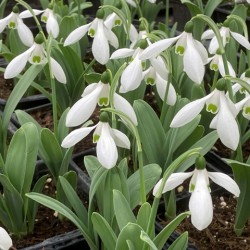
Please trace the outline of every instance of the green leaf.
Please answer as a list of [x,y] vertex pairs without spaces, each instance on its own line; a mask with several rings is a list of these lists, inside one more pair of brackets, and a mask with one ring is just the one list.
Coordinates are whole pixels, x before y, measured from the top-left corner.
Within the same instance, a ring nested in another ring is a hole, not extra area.
[[97,250],[96,244],[94,243],[93,239],[88,230],[88,225],[84,225],[84,223],[66,206],[62,203],[53,198],[50,197],[42,194],[31,192],[32,193],[27,193],[26,196],[53,210],[58,212],[67,218],[76,225],[83,235],[90,247]]
[[134,223],[128,223],[121,231],[117,239],[115,250],[127,250],[131,249],[128,246],[127,241],[130,241],[135,249],[143,249],[144,242],[140,239],[142,228],[138,225]]
[[140,239],[145,242],[149,247],[150,245],[150,249],[154,250],[158,250],[158,249],[155,245],[154,243],[150,238],[146,232],[142,231],[141,232]]
[[[128,186],[130,194],[130,207],[133,209],[139,204],[141,200],[140,189],[140,174],[138,169],[136,172],[131,175],[128,179]],[[159,179],[162,171],[160,166],[156,164],[151,164],[144,166],[143,169],[145,185],[146,194],[152,189]]]
[[98,213],[94,212],[91,217],[94,228],[97,232],[102,240],[103,243],[107,250],[108,249],[115,249],[117,238],[113,230],[106,220]]
[[203,10],[201,9],[196,5],[189,0],[181,0],[182,4],[185,4],[188,8],[192,16],[196,16],[198,14],[202,14],[203,12]]
[[188,245],[188,232],[185,232],[179,236],[171,245],[168,249],[169,250],[176,250],[174,249],[182,250],[186,250]]
[[45,163],[54,177],[57,179],[59,175],[61,163],[62,163],[63,157],[62,150],[60,145],[55,135],[52,131],[47,128],[43,128],[41,131],[41,140],[40,149],[39,149],[42,153],[43,159]]
[[86,209],[83,205],[81,200],[74,189],[73,189],[71,184],[69,183],[65,177],[61,176],[59,176],[59,180],[61,184],[66,196],[75,212],[78,218],[86,225],[88,224],[88,213]]
[[94,174],[97,170],[98,169],[102,166],[101,165],[95,156],[90,156],[92,155],[84,157],[84,164],[88,173],[88,174],[92,180]]
[[239,236],[243,233],[244,227],[246,223],[250,217],[250,198],[249,194],[250,190],[250,165],[236,161],[232,160],[227,160],[227,163],[229,163],[233,170],[234,177],[240,189],[240,196],[239,196],[237,201],[236,216],[235,220],[234,229],[237,235]]
[[58,125],[58,132],[59,136],[58,140],[60,144],[61,144],[61,143],[66,136],[67,136],[69,132],[69,128],[67,127],[66,126],[66,120],[67,114],[69,110],[69,108],[67,108],[63,113],[60,118]]
[[27,71],[23,75],[15,86],[8,99],[4,110],[3,117],[3,128],[6,132],[7,131],[9,123],[11,116],[15,109],[18,103],[33,81],[42,69],[44,65],[31,65]]
[[[164,245],[169,237],[174,231],[176,228],[182,221],[184,219],[189,215],[190,215],[190,212],[184,212],[179,215],[174,219],[167,225],[163,228],[161,232],[155,237],[153,241],[157,247],[158,249],[162,249]],[[178,247],[177,249],[179,249]]]
[[21,194],[29,191],[32,181],[35,168],[38,150],[39,136],[37,129],[35,125],[31,123],[26,123],[19,129],[15,133],[11,140],[6,159],[5,166],[5,172],[8,177],[13,185]]
[[211,17],[214,11],[223,0],[210,0],[208,1],[207,1],[204,12],[204,14]]
[[145,159],[145,164],[154,163],[158,163],[161,167],[164,163],[164,159],[163,157],[164,153],[162,145],[164,145],[166,138],[164,130],[160,121],[158,117],[152,108],[145,101],[141,100],[136,100],[133,106],[137,117],[138,123],[138,129],[141,140],[143,147],[143,151]]
[[134,223],[136,223],[136,220],[134,215],[132,211],[128,202],[124,196],[121,192],[117,190],[113,190],[113,200],[114,210],[117,222],[120,230],[122,230],[129,222]]
[[42,128],[40,124],[29,114],[26,112],[22,110],[16,110],[15,113],[20,124],[22,125],[26,123],[31,122],[35,125],[36,125],[37,129],[39,132],[40,134],[40,131]]
[[148,218],[150,218],[151,210],[151,205],[147,202],[146,202],[142,204],[138,212],[137,217],[137,224],[142,227],[143,230],[146,231],[147,231],[148,223]]

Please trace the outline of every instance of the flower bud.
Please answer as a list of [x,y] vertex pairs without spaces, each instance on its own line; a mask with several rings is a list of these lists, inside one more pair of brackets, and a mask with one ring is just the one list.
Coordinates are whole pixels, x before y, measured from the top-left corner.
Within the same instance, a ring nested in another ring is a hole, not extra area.
[[106,71],[102,73],[101,78],[101,82],[107,84],[109,83],[111,78],[110,73],[107,69]]
[[147,41],[145,40],[147,39],[142,39],[141,41],[140,39],[139,47],[142,49],[146,49],[148,45]]
[[215,85],[216,89],[217,89],[221,91],[226,91],[227,90],[227,86],[226,79],[222,78],[218,80]]
[[206,166],[206,161],[204,157],[200,155],[200,156],[196,158],[195,163],[195,168],[199,170],[203,170]]
[[43,37],[41,33],[40,33],[36,35],[35,39],[35,43],[40,44],[42,44],[44,41]]
[[105,12],[104,11],[103,9],[98,9],[96,13],[96,17],[99,19],[103,19],[104,17]]
[[53,3],[49,3],[48,5],[48,9],[51,9],[52,11],[53,7]]
[[193,21],[188,21],[185,26],[184,29],[184,31],[188,33],[192,33],[194,24],[193,25]]
[[108,113],[104,111],[105,112],[101,112],[99,120],[102,122],[108,122],[109,116],[108,118]]
[[15,13],[19,13],[19,8],[16,4],[12,9],[12,12]]

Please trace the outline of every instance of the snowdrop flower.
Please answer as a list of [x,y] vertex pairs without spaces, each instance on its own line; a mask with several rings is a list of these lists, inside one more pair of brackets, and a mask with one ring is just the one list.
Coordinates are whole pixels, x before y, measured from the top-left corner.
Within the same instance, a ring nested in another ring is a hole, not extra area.
[[[210,69],[215,71],[219,70],[220,73],[222,77],[226,76],[223,60],[222,55],[218,54],[216,54],[210,58],[208,58],[208,63],[210,63]],[[236,77],[236,74],[230,62],[228,60],[227,63],[228,68],[229,72],[229,75],[233,77]]]
[[[18,75],[25,67],[28,61],[32,64],[45,64],[48,62],[47,57],[47,53],[44,48],[43,44],[43,40],[39,34],[36,38],[34,44],[27,50],[13,59],[8,65],[5,70],[4,76],[6,80],[7,79],[12,78]],[[66,82],[66,77],[64,72],[62,68],[58,62],[54,59],[50,57],[52,72],[55,78],[60,82],[65,84]]]
[[[250,44],[248,40],[242,35],[238,33],[234,32],[229,29],[229,27],[222,26],[219,31],[222,38],[223,45],[225,48],[226,44],[226,42],[227,44],[232,36],[237,42],[248,50],[250,50]],[[213,31],[214,30],[209,29],[203,33],[201,38],[202,40],[207,39],[211,39],[211,41],[209,45],[208,50],[210,54],[215,54],[219,47],[218,41]]]
[[[237,110],[234,104],[226,94],[224,90],[220,90],[216,88],[210,94],[200,99],[191,102],[186,105],[180,110],[177,113],[169,126],[175,128],[180,127],[188,123],[194,119],[201,111],[206,104],[206,110],[211,113],[216,114],[212,120],[210,124],[210,128],[216,129],[219,137],[222,143],[229,148],[236,151],[239,141],[239,129],[235,118],[237,114]],[[217,85],[219,89],[219,84],[217,84]]]
[[[55,15],[53,11],[53,7],[50,3],[48,7],[48,8],[44,10],[38,10],[34,9],[33,11],[35,15],[38,15],[42,13],[41,17],[41,21],[45,23],[46,23],[46,29],[49,35],[50,34],[51,34],[53,38],[57,38],[59,34],[59,25]],[[20,13],[20,17],[23,18],[27,18],[32,17],[32,13],[28,10],[27,10]]]
[[103,16],[104,18],[104,12],[101,8],[97,12],[96,17],[93,21],[88,24],[81,26],[70,33],[68,37],[66,39],[63,46],[67,46],[72,44],[78,41],[88,32],[88,36],[89,35],[94,38],[93,41],[92,48],[92,52],[95,59],[101,64],[106,64],[109,59],[110,55],[110,53],[109,42],[114,48],[118,48],[119,44],[118,40],[116,36],[112,31],[112,30],[106,27],[104,23]]
[[[211,197],[210,193],[209,182],[209,178],[214,182],[233,194],[237,197],[239,196],[240,192],[239,188],[235,181],[225,174],[216,172],[208,172],[205,167],[205,159],[204,162],[204,166],[197,166],[197,163],[194,171],[186,173],[172,173],[165,183],[163,189],[163,193],[171,190],[183,183],[183,181],[192,176],[189,185],[189,192],[191,192],[191,196],[189,202],[189,209],[191,213],[191,222],[198,230],[202,230],[208,227],[212,221],[213,217],[213,206]],[[159,191],[162,182],[162,178],[155,186],[153,191],[153,195],[158,195]]]
[[[68,113],[66,119],[66,126],[71,127],[77,126],[82,124],[87,121],[95,109],[97,104],[100,106],[109,106],[109,99],[110,87],[109,83],[110,79],[109,72],[107,71],[102,74],[101,80],[97,83],[93,83],[87,86],[82,94],[82,98],[75,103],[71,108]],[[114,108],[128,115],[134,124],[137,125],[137,119],[134,111],[132,107],[128,101],[124,98],[118,94],[114,93]]]
[[[243,88],[240,84],[236,83],[232,86],[233,92],[233,94],[235,94],[239,91],[242,94],[248,95],[248,93],[245,88]],[[241,74],[240,79],[244,81],[248,84],[250,85],[250,72],[248,69],[247,71]]]
[[143,60],[155,57],[175,43],[176,45],[175,52],[183,57],[183,64],[184,70],[189,78],[196,83],[200,84],[202,82],[205,72],[205,64],[207,64],[208,55],[206,50],[204,46],[198,41],[194,39],[191,32],[193,25],[190,21],[186,25],[185,30],[178,36],[173,38],[169,38],[158,41],[148,46],[141,54],[139,58]]
[[93,142],[98,144],[97,145],[96,149],[98,161],[102,164],[103,167],[110,169],[115,166],[118,158],[117,146],[123,148],[130,149],[130,142],[127,136],[123,133],[118,130],[111,128],[108,122],[108,117],[106,112],[102,112],[100,116],[100,120],[98,124],[94,126],[90,127],[84,127],[77,129],[73,131],[65,137],[62,143],[62,147],[68,148],[73,146],[84,138],[93,130],[94,130],[93,138]]
[[4,228],[0,227],[0,249],[5,250],[9,250],[10,246],[11,248],[13,244],[12,241],[12,240],[9,235]]
[[241,109],[242,110],[242,114],[246,119],[250,120],[250,96],[247,92],[246,95],[244,99],[235,104],[237,110],[239,113]]
[[29,47],[32,46],[32,45],[34,41],[33,35],[31,31],[23,22],[22,18],[22,13],[19,14],[19,11],[17,6],[15,6],[10,14],[6,17],[0,20],[0,32],[1,34],[6,27],[7,27],[11,29],[16,29],[21,40],[23,44]]
[[[147,70],[143,71],[143,67],[146,63],[139,59],[140,55],[145,47],[146,47],[148,42],[144,39],[145,40],[141,40],[140,47],[133,49],[124,48],[116,51],[111,55],[111,59],[117,59],[132,56],[132,60],[122,73],[121,78],[121,86],[119,92],[123,93],[134,90],[134,89],[138,88],[144,78],[146,83],[152,85],[156,85],[157,92],[162,100],[164,100],[164,98],[167,86],[167,82],[168,72],[165,64],[162,58],[159,56],[156,58],[151,58],[150,61],[151,65]],[[169,82],[168,96],[167,94],[166,102],[170,105],[174,105],[176,101],[176,93],[173,85]]]

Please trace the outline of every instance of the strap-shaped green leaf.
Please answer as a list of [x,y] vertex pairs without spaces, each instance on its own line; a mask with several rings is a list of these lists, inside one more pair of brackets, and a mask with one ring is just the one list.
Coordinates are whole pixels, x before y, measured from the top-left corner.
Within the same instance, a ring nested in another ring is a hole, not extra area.
[[40,151],[44,161],[49,169],[53,176],[57,179],[59,175],[61,164],[63,160],[63,155],[61,147],[54,133],[50,130],[44,127],[41,131],[41,144],[39,150]]
[[151,250],[158,250],[158,249],[154,243],[150,238],[146,232],[142,231],[141,232],[140,239],[143,241],[149,246]]
[[115,216],[116,216],[116,220],[121,231],[129,222],[133,223],[136,223],[136,220],[134,215],[132,211],[128,202],[124,196],[121,192],[117,190],[113,190],[113,201]]
[[150,218],[151,209],[151,205],[147,202],[145,203],[143,203],[140,208],[137,215],[137,224],[142,227],[143,230],[146,231],[147,231],[148,223],[148,218]]
[[179,250],[186,250],[188,245],[188,232],[185,232],[179,236],[171,245],[168,249],[169,250],[174,250],[178,249]]
[[[186,213],[182,213],[179,215],[174,219],[166,226],[165,226],[159,234],[155,237],[153,241],[157,247],[158,249],[162,249],[164,245],[169,237],[174,231],[176,228],[181,222],[184,219],[189,215],[190,215],[190,212],[184,212]],[[179,249],[178,247],[177,249]]]
[[[128,186],[130,194],[130,207],[133,209],[139,204],[141,200],[140,189],[140,175],[139,170],[134,173],[128,178]],[[152,189],[159,179],[162,171],[160,166],[156,164],[150,164],[143,167],[144,178],[145,182],[145,188],[146,194]]]
[[111,227],[105,219],[105,218],[100,215],[99,213],[95,212],[94,212],[91,217],[92,222],[95,230],[99,235],[102,240],[103,243],[106,248],[111,250],[115,249],[116,241],[117,241],[117,237]]

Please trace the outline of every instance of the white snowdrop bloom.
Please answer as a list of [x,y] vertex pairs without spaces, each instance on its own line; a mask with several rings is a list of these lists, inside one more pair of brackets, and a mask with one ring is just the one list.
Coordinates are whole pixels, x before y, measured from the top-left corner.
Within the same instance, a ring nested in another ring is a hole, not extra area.
[[9,250],[10,246],[11,248],[13,244],[12,241],[12,240],[9,235],[4,228],[0,227],[0,249],[5,250]]
[[105,64],[109,61],[110,53],[109,42],[114,48],[118,48],[119,44],[118,40],[116,36],[111,29],[107,28],[105,24],[103,19],[104,15],[104,11],[100,8],[97,12],[96,16],[97,16],[93,21],[88,24],[79,27],[70,33],[66,39],[65,38],[64,46],[67,46],[73,44],[78,41],[88,32],[88,35],[94,38],[93,40],[92,47],[92,52],[95,59],[101,64]]
[[[162,194],[173,189],[180,185],[188,178],[192,176],[191,180],[189,184],[189,192],[191,192],[191,196],[189,202],[189,209],[191,213],[191,222],[198,230],[202,230],[208,227],[212,221],[213,217],[213,206],[211,197],[210,193],[209,182],[209,178],[214,182],[233,194],[238,197],[240,193],[240,189],[234,180],[227,175],[222,173],[216,172],[207,172],[206,168],[200,169],[195,168],[195,170],[191,172],[185,173],[172,173],[165,183],[163,189]],[[153,195],[158,195],[159,190],[162,183],[162,178],[155,186],[153,191]]]
[[[208,59],[208,63],[210,63],[210,69],[215,71],[219,70],[220,73],[222,77],[226,76],[225,71],[222,55],[216,54],[215,55],[209,58]],[[236,77],[236,74],[230,62],[228,60],[227,63],[228,68],[229,72],[229,75],[233,77]]]
[[183,57],[183,64],[184,70],[189,78],[196,83],[200,84],[202,82],[205,72],[205,64],[207,64],[208,55],[206,50],[204,46],[198,41],[194,39],[192,33],[184,31],[178,36],[173,38],[169,38],[158,41],[148,46],[141,54],[139,58],[142,60],[153,58],[157,56],[175,43],[176,43],[175,52]]
[[[109,83],[110,79],[109,74],[107,71],[102,74],[101,80],[97,83],[93,83],[87,86],[82,94],[82,98],[75,103],[71,108],[68,113],[66,119],[66,126],[71,127],[78,126],[82,124],[89,119],[89,118],[93,113],[95,109],[97,104],[100,106],[108,106],[109,104],[110,87]],[[137,126],[137,119],[134,111],[132,107],[128,101],[124,98],[118,94],[114,93],[114,108],[124,113],[129,116],[133,123]]]
[[[250,50],[250,44],[248,40],[242,35],[236,32],[231,31],[228,27],[222,26],[219,31],[222,38],[224,48],[229,41],[231,36],[232,37],[237,41],[237,42],[248,50]],[[211,54],[215,54],[219,47],[218,41],[213,31],[214,30],[209,29],[203,33],[201,38],[202,40],[207,39],[211,39],[208,49],[209,53]]]
[[[47,53],[44,48],[44,44],[40,43],[40,38],[36,38],[37,42],[33,42],[35,43],[27,50],[13,59],[7,66],[5,70],[4,75],[5,79],[7,79],[15,77],[24,69],[27,63],[28,62],[32,64],[45,64],[48,62],[47,57]],[[51,66],[52,70],[52,73],[56,79],[60,82],[65,84],[66,82],[66,77],[64,72],[61,66],[56,60],[51,57],[50,58]]]
[[97,154],[97,158],[103,167],[110,169],[115,166],[118,158],[117,146],[123,148],[130,149],[130,142],[127,136],[123,133],[116,129],[111,128],[108,122],[107,115],[104,111],[100,116],[100,121],[97,125],[90,127],[84,127],[77,129],[73,131],[65,137],[62,143],[62,147],[68,148],[73,146],[84,138],[93,130],[94,130],[93,138],[93,142],[97,144],[96,150]]
[[[238,83],[236,83],[232,86],[233,92],[235,95],[238,91],[242,94],[248,95],[248,93],[245,88],[244,88]],[[240,79],[244,81],[248,84],[250,85],[250,79],[249,74],[250,72],[246,72],[245,72],[241,74]],[[247,77],[246,74],[246,73],[247,73]]]
[[238,126],[235,118],[238,112],[234,104],[225,93],[225,91],[221,91],[215,88],[210,94],[200,99],[191,102],[186,105],[180,110],[177,113],[171,122],[170,127],[180,127],[188,123],[194,119],[201,111],[206,104],[206,110],[211,113],[216,114],[210,124],[210,128],[216,129],[219,137],[222,143],[229,148],[236,151],[239,141],[240,135]]
[[14,7],[12,12],[6,17],[0,20],[0,32],[1,34],[6,27],[7,27],[11,29],[16,29],[19,37],[23,44],[29,47],[34,43],[34,39],[33,35],[31,31],[23,22],[22,18],[22,13],[19,14],[18,12],[18,8],[16,7],[17,8]]
[[247,92],[246,95],[244,99],[235,104],[237,110],[239,113],[241,109],[242,110],[242,114],[246,119],[250,120],[250,96]]
[[[53,11],[52,6],[48,6],[50,7],[44,10],[33,10],[36,16],[37,15],[42,14],[41,17],[41,21],[45,23],[46,23],[46,31],[49,33],[47,34],[51,34],[53,38],[57,38],[59,34],[59,25],[56,17],[54,12]],[[21,12],[19,17],[24,18],[32,17],[32,13],[28,10]]]

